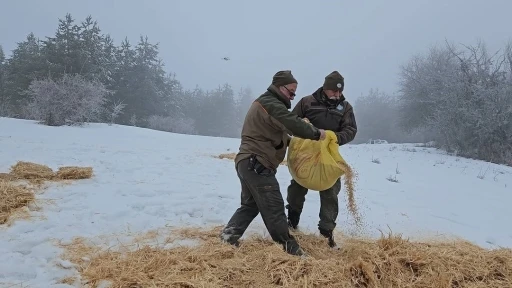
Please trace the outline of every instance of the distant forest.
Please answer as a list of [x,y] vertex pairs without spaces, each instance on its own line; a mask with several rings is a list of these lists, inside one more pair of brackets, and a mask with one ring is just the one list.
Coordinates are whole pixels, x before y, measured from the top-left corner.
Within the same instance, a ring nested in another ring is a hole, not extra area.
[[[97,22],[90,16],[79,23],[69,14],[59,20],[55,35],[39,38],[31,33],[7,56],[0,45],[0,116],[36,120],[46,125],[78,125],[88,122],[116,123],[178,133],[238,138],[248,105],[267,88],[259,86],[254,93],[249,86],[234,92],[229,83],[220,83],[216,90],[184,89],[174,73],[167,73],[159,54],[159,47],[142,35],[136,44],[125,38],[118,47],[109,35],[102,32]],[[401,67],[399,90],[390,95],[380,92],[378,87],[369,87],[369,93],[357,98],[347,94],[347,99],[353,103],[359,133],[351,144],[363,143],[371,139],[382,139],[392,143],[415,142],[432,142],[434,146],[461,156],[512,165],[512,44],[508,44],[497,52],[489,53],[484,42],[479,41],[474,45],[457,47],[448,43],[440,47],[431,47],[428,53],[415,55]]]

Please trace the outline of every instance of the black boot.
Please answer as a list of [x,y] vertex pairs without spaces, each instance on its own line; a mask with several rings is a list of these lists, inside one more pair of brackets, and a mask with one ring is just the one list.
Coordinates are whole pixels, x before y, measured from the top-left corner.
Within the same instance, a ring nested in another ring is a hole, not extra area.
[[306,254],[299,245],[293,235],[289,235],[290,240],[287,243],[283,244],[283,247],[285,251],[289,254],[296,256],[304,257],[307,255]]
[[234,236],[224,232],[222,234],[221,232],[220,238],[223,243],[227,243],[236,247],[238,247],[240,246],[240,242],[238,240],[239,237]]
[[334,249],[339,249],[335,241],[334,242],[333,234],[333,230],[327,230],[320,228],[319,227],[320,234],[326,238],[328,239],[328,243],[329,247],[333,248]]
[[289,206],[291,205],[286,205],[286,207],[288,211],[288,216],[287,214],[288,220],[288,226],[296,230],[300,219],[300,213],[294,210]]

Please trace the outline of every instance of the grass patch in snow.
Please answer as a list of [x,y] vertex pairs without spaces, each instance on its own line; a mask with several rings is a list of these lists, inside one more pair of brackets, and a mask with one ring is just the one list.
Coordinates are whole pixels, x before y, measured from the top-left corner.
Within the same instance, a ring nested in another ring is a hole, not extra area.
[[39,188],[47,181],[62,181],[92,178],[92,167],[80,167],[72,166],[60,167],[56,173],[49,167],[45,165],[29,162],[20,161],[11,167],[10,173],[0,173],[0,224],[6,224],[10,218],[22,217],[28,215],[28,206],[35,202],[35,191]]
[[[391,233],[375,240],[337,236],[341,249],[336,252],[327,247],[325,238],[311,234],[294,233],[300,244],[311,257],[304,259],[286,254],[278,244],[260,236],[248,236],[238,248],[219,242],[220,227],[209,230],[202,230],[191,228],[172,231],[165,241],[161,241],[156,245],[141,242],[115,246],[106,243],[104,248],[79,237],[64,247],[66,252],[63,256],[75,264],[84,285],[95,287],[103,283],[109,283],[113,287],[360,287],[461,287],[512,287],[512,249],[487,250],[465,241],[427,242],[413,242]],[[171,245],[177,241],[188,239],[198,241],[196,245]]]

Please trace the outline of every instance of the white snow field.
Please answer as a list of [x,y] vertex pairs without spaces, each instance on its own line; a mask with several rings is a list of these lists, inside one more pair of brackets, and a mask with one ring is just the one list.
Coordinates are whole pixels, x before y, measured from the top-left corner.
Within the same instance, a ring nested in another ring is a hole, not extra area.
[[[231,139],[183,135],[125,126],[100,124],[90,124],[84,127],[48,127],[24,120],[0,118],[0,172],[6,172],[18,161],[28,161],[47,165],[55,169],[64,165],[93,166],[94,178],[76,181],[69,185],[52,185],[36,198],[54,200],[41,206],[41,210],[32,212],[33,218],[16,220],[12,226],[0,225],[0,287],[70,287],[57,281],[73,274],[73,269],[64,269],[67,263],[59,258],[63,251],[54,244],[57,239],[68,243],[75,236],[91,237],[120,232],[138,233],[166,226],[224,225],[240,203],[240,186],[232,160],[213,158],[214,154],[238,152],[239,139]],[[403,234],[413,238],[439,235],[461,237],[484,247],[512,247],[512,168],[448,155],[431,148],[416,147],[412,144],[405,145],[391,144],[365,145],[347,145],[340,148],[341,153],[357,173],[355,196],[369,235],[380,236],[379,229]],[[302,230],[315,233],[318,220],[319,192],[309,191],[300,225]],[[351,230],[352,219],[346,208],[347,197],[343,190],[340,195],[340,211],[337,230],[348,234]],[[278,175],[284,198],[290,177],[286,166],[281,166]],[[263,234],[267,233],[259,215],[249,229]],[[397,179],[393,182],[386,178]]]

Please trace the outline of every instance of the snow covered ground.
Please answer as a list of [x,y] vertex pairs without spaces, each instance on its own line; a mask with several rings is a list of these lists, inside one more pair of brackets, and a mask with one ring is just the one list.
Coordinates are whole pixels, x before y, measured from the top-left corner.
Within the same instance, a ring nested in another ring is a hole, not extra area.
[[[41,211],[33,212],[34,216],[42,215],[44,219],[17,220],[11,227],[0,227],[0,285],[17,284],[21,287],[69,287],[56,282],[71,272],[58,266],[61,250],[54,245],[55,240],[69,241],[76,236],[90,237],[106,234],[127,232],[136,233],[166,226],[224,225],[240,203],[240,188],[232,160],[218,159],[211,156],[237,151],[240,140],[175,134],[124,126],[93,124],[82,128],[41,126],[31,121],[0,118],[0,172],[8,172],[10,166],[21,160],[45,164],[55,169],[64,165],[93,166],[95,176],[91,179],[77,181],[70,185],[53,185],[37,198],[52,199],[53,203],[44,204]],[[413,237],[443,235],[452,235],[465,238],[484,247],[512,246],[512,231],[510,223],[512,216],[512,168],[447,155],[434,149],[395,144],[373,145],[343,145],[341,153],[358,174],[355,193],[358,206],[366,225],[366,232],[375,237],[390,227],[393,232]],[[310,191],[300,225],[302,230],[316,232],[319,204],[318,192]],[[347,196],[342,192],[340,196],[340,212],[337,229],[343,232],[350,232],[352,220],[345,207]],[[278,175],[284,197],[290,177],[286,166],[281,166]],[[261,218],[257,217],[250,229],[259,233],[266,233]]]

